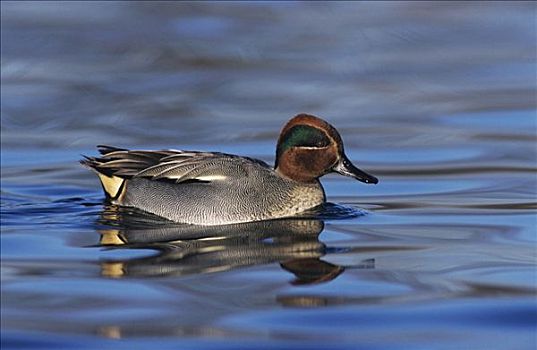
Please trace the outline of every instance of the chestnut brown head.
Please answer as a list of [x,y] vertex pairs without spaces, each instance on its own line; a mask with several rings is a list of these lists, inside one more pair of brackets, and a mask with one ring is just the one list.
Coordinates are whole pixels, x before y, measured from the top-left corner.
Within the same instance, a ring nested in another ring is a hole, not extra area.
[[275,170],[284,176],[297,181],[306,182],[311,182],[330,172],[336,172],[346,176],[349,176],[366,183],[378,184],[378,179],[355,167],[348,159],[344,153],[343,142],[338,132],[332,125],[317,117],[306,114],[299,114],[291,119],[283,128],[278,139]]

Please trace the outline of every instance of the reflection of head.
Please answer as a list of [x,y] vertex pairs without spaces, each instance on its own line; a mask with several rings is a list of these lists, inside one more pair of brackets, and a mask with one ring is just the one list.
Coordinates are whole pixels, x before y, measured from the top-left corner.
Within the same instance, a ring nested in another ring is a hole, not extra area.
[[306,284],[322,283],[331,281],[341,274],[345,270],[344,267],[336,265],[317,259],[305,258],[307,259],[298,259],[284,262],[280,264],[282,268],[292,273],[296,276],[296,280],[292,283],[297,285]]

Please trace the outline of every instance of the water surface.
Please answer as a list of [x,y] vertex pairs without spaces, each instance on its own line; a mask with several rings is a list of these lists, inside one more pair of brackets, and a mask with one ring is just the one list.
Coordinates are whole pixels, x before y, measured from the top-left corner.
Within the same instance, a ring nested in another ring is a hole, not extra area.
[[[66,348],[81,349],[186,348],[407,349],[411,348],[532,349],[536,346],[536,240],[537,136],[535,4],[506,2],[316,3],[214,3],[76,2],[46,3],[2,2],[2,150],[2,232],[1,236],[2,348]],[[273,162],[277,135],[285,120],[302,111],[325,117],[340,130],[350,160],[381,179],[378,185],[370,186],[332,174],[322,179],[330,205],[309,217],[215,228],[198,228],[166,223],[138,212],[106,205],[96,176],[77,164],[80,154],[94,154],[96,143],[135,148],[177,148],[237,153]]]

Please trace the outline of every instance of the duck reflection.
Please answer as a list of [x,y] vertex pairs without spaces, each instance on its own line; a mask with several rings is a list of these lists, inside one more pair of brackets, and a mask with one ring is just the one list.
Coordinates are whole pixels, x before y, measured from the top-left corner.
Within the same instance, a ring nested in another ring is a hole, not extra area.
[[120,207],[110,206],[102,214],[101,223],[108,227],[100,230],[100,244],[110,249],[124,248],[131,249],[152,249],[157,251],[156,255],[138,258],[106,260],[101,263],[101,272],[104,276],[116,278],[124,277],[179,276],[219,272],[243,267],[277,263],[285,270],[295,275],[294,284],[307,284],[328,282],[340,275],[346,268],[319,259],[326,254],[326,245],[318,239],[324,227],[324,221],[310,218],[297,218],[215,226],[206,226],[188,225],[165,222],[158,218],[130,211]]

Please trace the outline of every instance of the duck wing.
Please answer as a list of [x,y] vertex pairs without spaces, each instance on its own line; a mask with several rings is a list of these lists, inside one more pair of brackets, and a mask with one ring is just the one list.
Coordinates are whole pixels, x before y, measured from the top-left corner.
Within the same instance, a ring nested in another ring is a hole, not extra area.
[[86,157],[80,162],[100,173],[110,177],[114,176],[126,179],[137,177],[147,178],[151,180],[179,183],[190,182],[209,182],[223,180],[230,178],[240,178],[248,175],[248,166],[255,165],[270,168],[267,164],[259,160],[224,153],[174,150],[159,150],[155,151],[139,150],[130,150],[100,145],[97,150],[101,153],[101,157]]

